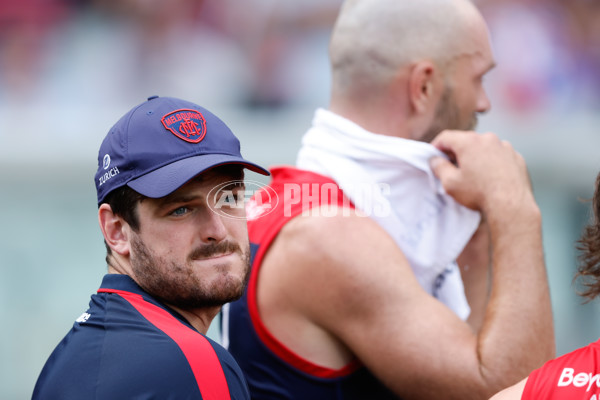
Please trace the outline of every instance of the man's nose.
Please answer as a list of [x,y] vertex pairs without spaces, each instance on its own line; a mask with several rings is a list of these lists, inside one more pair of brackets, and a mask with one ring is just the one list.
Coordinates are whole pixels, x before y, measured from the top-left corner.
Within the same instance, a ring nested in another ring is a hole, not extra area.
[[223,217],[219,215],[215,212],[211,210],[207,210],[202,219],[199,223],[200,224],[199,228],[204,242],[220,242],[227,237],[228,232],[223,220]]

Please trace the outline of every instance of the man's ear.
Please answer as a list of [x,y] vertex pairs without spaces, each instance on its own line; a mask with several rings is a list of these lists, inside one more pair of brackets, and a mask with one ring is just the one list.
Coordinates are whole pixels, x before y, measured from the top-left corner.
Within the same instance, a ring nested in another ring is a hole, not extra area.
[[433,62],[426,60],[415,63],[410,71],[408,84],[409,86],[409,100],[411,107],[416,114],[424,114],[435,102],[435,91],[436,75],[439,71]]
[[112,209],[108,203],[102,203],[99,209],[98,216],[99,224],[105,240],[111,250],[121,255],[125,256],[129,255],[130,249],[128,231],[129,233],[129,225],[119,216],[113,213]]

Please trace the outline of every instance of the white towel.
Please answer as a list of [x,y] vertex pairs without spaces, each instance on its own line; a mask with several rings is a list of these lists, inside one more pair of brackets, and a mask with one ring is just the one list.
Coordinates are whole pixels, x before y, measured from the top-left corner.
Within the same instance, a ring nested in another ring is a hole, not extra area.
[[332,178],[359,209],[379,223],[392,237],[406,256],[421,286],[428,292],[450,308],[462,319],[466,319],[470,312],[456,260],[479,225],[480,214],[459,204],[445,192],[429,166],[429,158],[444,154],[428,143],[371,133],[352,122],[327,110],[317,109],[312,127],[302,139],[302,147],[298,155],[297,167],[315,172]]

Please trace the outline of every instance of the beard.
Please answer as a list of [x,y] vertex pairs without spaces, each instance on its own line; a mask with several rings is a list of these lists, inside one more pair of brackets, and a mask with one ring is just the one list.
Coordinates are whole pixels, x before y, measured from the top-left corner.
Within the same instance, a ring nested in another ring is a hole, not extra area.
[[[242,296],[249,278],[250,270],[250,259],[249,244],[243,251],[237,243],[228,241],[215,244],[205,245],[196,249],[189,254],[185,263],[181,264],[155,255],[151,249],[135,234],[132,240],[131,265],[138,285],[148,293],[162,302],[187,310],[201,308],[218,307],[224,304],[238,299]],[[228,263],[209,267],[217,270],[216,273],[222,276],[214,282],[204,282],[195,272],[199,267],[192,266],[192,261],[218,254],[231,253],[238,254],[243,265],[243,276],[239,277],[231,275],[231,267]]]
[[440,133],[444,130],[474,130],[477,125],[477,116],[475,112],[471,113],[471,118],[467,121],[461,121],[459,109],[454,100],[454,91],[447,83],[437,106],[435,115],[432,124],[422,137],[421,141],[430,142]]

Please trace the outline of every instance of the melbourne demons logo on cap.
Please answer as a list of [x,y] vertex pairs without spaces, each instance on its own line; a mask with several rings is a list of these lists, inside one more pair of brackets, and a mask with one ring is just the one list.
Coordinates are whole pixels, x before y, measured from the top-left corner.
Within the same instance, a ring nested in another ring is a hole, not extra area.
[[206,123],[204,118],[200,112],[190,109],[180,109],[169,113],[162,117],[161,121],[165,128],[181,139],[191,143],[197,143],[204,139],[206,132]]

